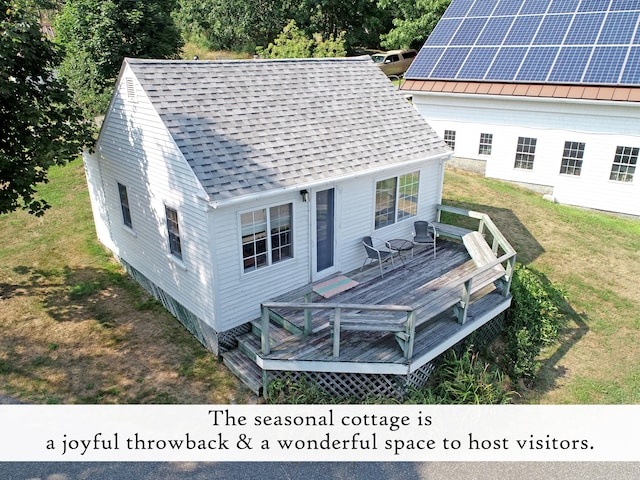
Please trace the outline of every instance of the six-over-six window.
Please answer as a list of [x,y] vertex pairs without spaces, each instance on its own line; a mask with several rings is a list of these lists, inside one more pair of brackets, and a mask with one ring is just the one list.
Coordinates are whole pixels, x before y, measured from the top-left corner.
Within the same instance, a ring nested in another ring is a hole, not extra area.
[[533,168],[537,139],[535,138],[523,137],[519,137],[517,147],[514,166],[516,168],[532,170]]
[[292,216],[292,203],[242,213],[240,217],[242,241],[243,267],[245,272],[252,271],[293,257]]
[[624,182],[632,182],[638,159],[639,151],[639,147],[632,147],[618,146],[616,152],[610,175],[610,180]]
[[581,172],[585,148],[585,143],[579,142],[566,141],[564,147],[560,173],[563,174],[580,176]]
[[419,188],[419,172],[416,171],[411,173],[378,181],[376,184],[375,201],[375,230],[417,215],[417,211]]

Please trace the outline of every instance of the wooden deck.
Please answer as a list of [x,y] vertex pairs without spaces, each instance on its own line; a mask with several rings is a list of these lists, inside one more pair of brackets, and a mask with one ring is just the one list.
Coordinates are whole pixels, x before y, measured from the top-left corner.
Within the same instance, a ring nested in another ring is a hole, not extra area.
[[[416,331],[414,352],[411,358],[407,359],[392,332],[341,331],[339,358],[334,358],[332,332],[329,324],[331,309],[312,311],[312,334],[303,335],[305,318],[302,309],[288,308],[274,309],[276,314],[284,320],[286,326],[271,328],[271,336],[279,338],[271,343],[270,351],[267,355],[257,354],[257,364],[263,369],[278,370],[408,374],[430,361],[510,306],[510,297],[501,295],[492,284],[472,299],[465,323],[460,325],[454,312],[449,309],[426,322],[420,324]],[[393,270],[388,265],[383,278],[376,264],[362,270],[348,273],[348,277],[359,282],[358,286],[326,300],[313,292],[310,302],[324,304],[391,304],[396,305],[411,304],[420,293],[423,286],[456,268],[470,266],[473,262],[463,245],[449,241],[439,241],[436,259],[432,259],[430,248],[414,251],[414,258],[406,260],[406,265],[397,265]],[[277,302],[304,303],[303,295],[298,291],[273,299]],[[288,333],[286,327],[291,324],[290,330],[299,331],[299,334]],[[259,322],[255,322],[255,332],[260,330]]]
[[[486,216],[481,216],[479,231],[472,232],[454,229],[449,232],[457,241],[438,239],[435,259],[431,247],[416,247],[412,253],[405,253],[404,262],[395,261],[395,269],[387,261],[383,278],[377,263],[357,271],[341,273],[359,284],[328,299],[312,291],[311,284],[263,304],[263,317],[252,322],[252,332],[238,338],[239,348],[250,361],[235,359],[236,366],[228,364],[239,376],[252,375],[253,387],[259,388],[261,371],[323,372],[369,374],[410,375],[510,307],[509,283],[516,254]],[[489,233],[482,231],[488,223]]]

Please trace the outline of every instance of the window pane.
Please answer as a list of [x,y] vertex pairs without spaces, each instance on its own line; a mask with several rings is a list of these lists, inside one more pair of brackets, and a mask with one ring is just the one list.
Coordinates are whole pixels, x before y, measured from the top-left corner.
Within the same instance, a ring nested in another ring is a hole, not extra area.
[[398,206],[397,219],[398,221],[415,216],[417,215],[419,180],[419,172],[415,172],[400,176],[399,181]]
[[394,178],[383,180],[376,183],[375,217],[375,230],[391,224],[395,223],[396,193],[396,178]]
[[182,259],[181,244],[177,210],[167,207],[165,207],[170,252],[175,256]]
[[272,257],[272,264],[288,258],[292,258],[292,204],[288,204],[270,208],[271,251]]

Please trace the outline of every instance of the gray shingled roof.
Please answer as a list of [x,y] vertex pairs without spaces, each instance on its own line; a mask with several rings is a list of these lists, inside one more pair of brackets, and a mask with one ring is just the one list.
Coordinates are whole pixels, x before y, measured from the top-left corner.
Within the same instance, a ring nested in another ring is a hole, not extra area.
[[448,152],[448,148],[419,114],[368,57],[357,58],[225,61],[173,61],[126,59],[128,63],[194,172],[213,201],[220,201],[241,195],[255,194],[266,190],[308,185],[387,166],[426,158]]

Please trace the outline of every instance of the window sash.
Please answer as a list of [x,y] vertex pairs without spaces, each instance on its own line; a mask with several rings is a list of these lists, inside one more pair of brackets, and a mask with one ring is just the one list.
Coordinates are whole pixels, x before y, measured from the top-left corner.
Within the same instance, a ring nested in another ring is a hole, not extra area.
[[128,227],[132,229],[132,221],[127,189],[123,184],[118,183],[118,190],[121,208],[123,224]]
[[379,181],[376,183],[375,214],[375,230],[391,224],[395,223],[397,176],[389,179]]
[[169,249],[171,254],[182,260],[181,240],[180,236],[178,215],[177,210],[165,206],[166,219],[169,243]]

